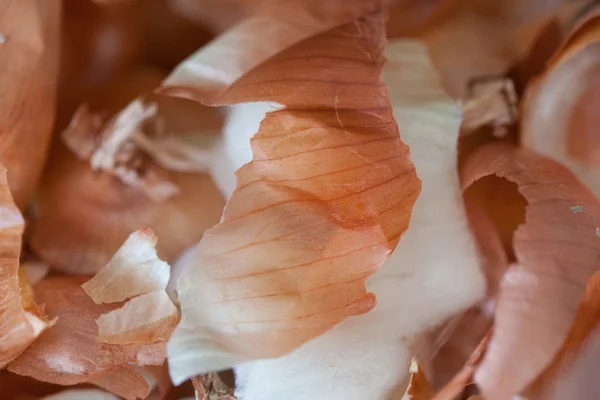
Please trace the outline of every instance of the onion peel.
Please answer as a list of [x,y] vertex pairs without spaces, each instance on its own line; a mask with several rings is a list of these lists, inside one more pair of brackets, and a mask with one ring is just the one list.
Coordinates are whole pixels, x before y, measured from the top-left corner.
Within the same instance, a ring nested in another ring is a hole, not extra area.
[[[372,15],[355,22],[308,39],[285,50],[249,72],[213,99],[207,92],[206,103],[213,105],[255,101],[269,101],[283,104],[283,109],[267,114],[252,142],[254,160],[237,171],[238,185],[227,204],[221,223],[208,231],[198,246],[193,260],[184,269],[177,284],[182,311],[182,320],[168,344],[171,375],[175,382],[196,374],[224,368],[249,359],[280,356],[329,329],[349,316],[367,313],[375,304],[374,295],[366,291],[363,281],[383,263],[407,227],[411,209],[421,188],[406,147],[400,139],[380,71],[383,64],[384,25],[382,16]],[[343,71],[337,69],[337,59],[345,59]]]
[[[140,345],[126,345],[120,346],[101,343],[97,341],[97,329],[94,319],[100,315],[116,307],[94,304],[80,287],[85,278],[77,277],[50,277],[41,281],[34,287],[36,298],[40,303],[44,303],[49,316],[57,319],[56,323],[27,348],[24,352],[8,364],[8,370],[14,373],[32,377],[38,380],[63,385],[71,385],[88,382],[117,391],[119,395],[134,399],[119,388],[119,379],[133,379],[147,386],[143,378],[137,379],[137,371],[128,365],[161,365],[165,359],[164,344]],[[139,386],[132,385],[131,389],[140,394]]]
[[525,223],[519,226],[514,235],[514,246],[517,263],[509,268],[502,281],[495,313],[495,327],[487,352],[474,376],[485,397],[491,400],[507,398],[518,394],[546,368],[560,348],[574,317],[587,280],[595,270],[600,253],[600,240],[596,224],[600,219],[600,205],[595,197],[565,168],[551,160],[506,144],[491,144],[482,147],[469,157],[462,171],[463,188],[467,188],[474,182],[486,176],[495,175],[515,183],[528,203]]

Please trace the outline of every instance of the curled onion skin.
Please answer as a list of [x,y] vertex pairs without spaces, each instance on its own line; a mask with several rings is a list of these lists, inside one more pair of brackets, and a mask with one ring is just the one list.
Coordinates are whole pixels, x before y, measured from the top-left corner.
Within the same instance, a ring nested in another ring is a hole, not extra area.
[[364,282],[386,259],[407,227],[412,207],[421,188],[406,146],[401,142],[385,87],[379,75],[383,64],[382,50],[385,41],[382,16],[371,15],[355,22],[305,40],[283,51],[247,73],[223,92],[200,92],[197,88],[177,87],[183,91],[190,89],[194,99],[211,105],[263,101],[277,102],[285,107],[266,115],[252,141],[254,160],[237,171],[237,187],[228,202],[221,223],[209,230],[198,246],[193,260],[184,268],[177,285],[183,318],[169,342],[171,375],[177,383],[189,376],[227,367],[245,360],[283,355],[352,315],[364,314],[375,306],[375,295],[366,291]]
[[469,157],[462,171],[463,186],[467,188],[474,182],[486,176],[494,175],[515,183],[528,204],[525,221],[515,230],[513,242],[516,263],[509,268],[502,281],[495,311],[495,325],[488,349],[474,376],[486,399],[505,399],[518,394],[548,366],[566,338],[588,279],[598,268],[597,261],[600,256],[600,243],[597,224],[600,219],[600,204],[595,196],[562,165],[531,152],[506,144],[485,145]]

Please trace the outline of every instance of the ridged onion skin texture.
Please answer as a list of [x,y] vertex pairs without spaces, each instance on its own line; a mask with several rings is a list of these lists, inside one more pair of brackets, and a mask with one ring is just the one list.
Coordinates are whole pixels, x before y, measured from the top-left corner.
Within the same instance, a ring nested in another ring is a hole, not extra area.
[[253,161],[237,171],[237,186],[226,206],[221,223],[207,231],[177,283],[183,317],[168,345],[171,375],[176,383],[198,373],[226,368],[250,359],[281,356],[331,328],[348,317],[366,313],[375,306],[375,296],[365,288],[365,279],[376,271],[387,258],[408,226],[412,208],[421,186],[406,146],[401,141],[385,86],[380,75],[383,64],[384,22],[380,15],[373,15],[298,43],[251,70],[223,92],[196,99],[212,104],[266,101],[282,104],[281,108],[267,115],[252,141]]

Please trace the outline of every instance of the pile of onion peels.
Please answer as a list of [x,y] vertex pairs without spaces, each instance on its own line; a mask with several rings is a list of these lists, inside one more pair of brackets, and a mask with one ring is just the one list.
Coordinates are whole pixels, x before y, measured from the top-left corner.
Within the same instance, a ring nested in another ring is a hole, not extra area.
[[600,117],[595,106],[600,94],[600,4],[583,0],[0,0],[0,399],[301,400],[597,400],[600,388],[597,372],[600,351]]

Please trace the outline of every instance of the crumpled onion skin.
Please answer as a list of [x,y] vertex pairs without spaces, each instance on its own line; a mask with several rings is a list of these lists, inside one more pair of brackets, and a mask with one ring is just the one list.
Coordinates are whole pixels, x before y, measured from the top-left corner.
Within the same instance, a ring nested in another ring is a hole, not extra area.
[[514,235],[514,246],[517,263],[509,268],[503,279],[496,308],[494,332],[486,354],[475,376],[475,380],[488,400],[503,400],[518,394],[548,366],[566,338],[588,279],[599,267],[597,261],[600,257],[600,230],[597,225],[600,221],[600,205],[592,193],[585,187],[564,167],[539,155],[504,144],[490,144],[476,151],[467,161],[462,171],[463,187],[467,188],[478,179],[492,175],[515,182],[528,203],[525,223],[519,226]]
[[600,64],[600,9],[595,9],[574,29],[558,51],[553,56],[542,75],[528,86],[523,103],[521,126],[523,147],[538,152],[559,162],[568,168],[600,198],[600,136],[597,131],[598,123],[597,107]]
[[252,142],[254,160],[237,171],[238,185],[227,204],[221,223],[207,231],[197,248],[194,258],[184,269],[177,284],[182,318],[168,345],[171,375],[176,383],[192,375],[225,368],[245,360],[283,355],[352,315],[364,314],[376,305],[374,295],[366,291],[364,282],[386,259],[407,227],[412,207],[421,188],[406,146],[401,142],[380,72],[383,64],[384,25],[382,17],[375,15],[308,39],[289,48],[243,76],[220,96],[204,99],[211,104],[227,104],[256,101],[270,101],[283,104],[286,108],[267,114]]
[[21,248],[21,239],[24,228],[24,221],[11,196],[8,185],[6,170],[0,167],[0,203],[1,207],[0,216],[1,220],[0,237],[2,248],[0,260],[0,369],[26,349],[47,326],[47,322],[39,317],[34,310],[28,310],[36,305],[29,299],[23,299],[21,290],[19,276],[19,259]]
[[142,365],[161,365],[164,360],[164,344],[146,345],[132,345],[120,346],[101,343],[97,341],[98,330],[94,321],[99,315],[112,310],[115,306],[95,305],[80,286],[87,278],[81,277],[51,277],[40,282],[33,287],[38,301],[45,304],[47,314],[52,318],[57,317],[56,323],[27,348],[25,352],[8,364],[8,370],[15,373],[32,377],[38,380],[64,385],[70,385],[86,382],[93,383],[126,398],[134,398],[143,394],[132,395],[129,390],[141,393],[140,385],[121,384],[123,379],[142,382],[144,391],[148,389],[146,382],[136,370],[127,364]]
[[9,184],[17,205],[22,209],[26,206],[39,180],[45,161],[54,121],[58,75],[58,60],[59,52],[61,1],[17,0],[4,0],[0,6],[0,32],[4,38],[0,46],[3,61],[0,70],[2,93],[0,101],[0,162],[9,172]]

